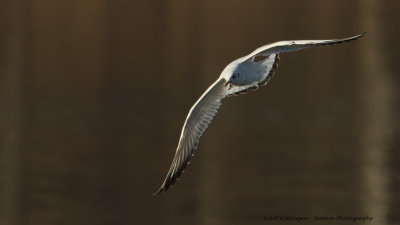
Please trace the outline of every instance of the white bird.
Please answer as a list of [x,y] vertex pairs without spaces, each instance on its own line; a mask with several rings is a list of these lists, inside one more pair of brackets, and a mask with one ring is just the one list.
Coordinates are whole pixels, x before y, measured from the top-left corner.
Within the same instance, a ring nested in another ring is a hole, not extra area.
[[[278,67],[280,53],[297,51],[313,47],[334,45],[358,39],[366,33],[363,33],[352,37],[342,39],[322,40],[304,40],[282,41],[262,46],[251,53],[232,62],[225,67],[220,76],[202,95],[192,107],[188,114],[182,129],[177,149],[168,173],[162,185],[154,195],[160,194],[168,189],[178,178],[189,163],[194,154],[201,136],[212,120],[221,104],[223,98],[245,93],[252,89],[256,89],[262,85],[266,85],[273,75],[273,70]],[[255,61],[256,56],[261,56],[265,58],[259,61]]]

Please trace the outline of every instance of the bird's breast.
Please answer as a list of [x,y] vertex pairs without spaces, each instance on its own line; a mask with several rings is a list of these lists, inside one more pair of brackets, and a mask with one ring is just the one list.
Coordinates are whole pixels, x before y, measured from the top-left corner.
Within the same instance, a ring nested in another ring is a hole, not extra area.
[[257,68],[253,62],[245,62],[241,64],[238,69],[239,77],[238,81],[239,80],[238,84],[239,86],[243,86],[251,84],[260,80],[259,73],[257,72]]

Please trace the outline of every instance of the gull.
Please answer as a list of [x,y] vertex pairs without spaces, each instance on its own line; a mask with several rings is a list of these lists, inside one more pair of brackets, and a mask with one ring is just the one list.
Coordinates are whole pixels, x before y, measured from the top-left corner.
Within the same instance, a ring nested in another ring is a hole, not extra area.
[[[265,86],[273,75],[274,69],[278,67],[280,53],[293,52],[314,47],[334,45],[355,40],[363,36],[365,33],[351,37],[342,39],[320,40],[303,40],[281,41],[259,47],[248,55],[235,60],[230,63],[225,67],[220,76],[201,96],[189,111],[183,126],[176,151],[173,160],[166,177],[161,186],[153,195],[157,195],[167,190],[179,177],[189,163],[195,152],[200,138],[212,120],[221,104],[221,100],[227,97],[246,93],[250,90],[254,90],[261,86]],[[264,59],[258,61],[255,57],[260,57]]]

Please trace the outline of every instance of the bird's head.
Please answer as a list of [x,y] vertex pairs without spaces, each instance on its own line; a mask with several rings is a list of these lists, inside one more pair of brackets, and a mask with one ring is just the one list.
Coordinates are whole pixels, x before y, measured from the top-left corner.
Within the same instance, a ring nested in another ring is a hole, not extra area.
[[236,61],[234,61],[232,62],[226,66],[221,75],[221,77],[225,79],[226,83],[225,82],[225,86],[228,86],[229,84],[234,85],[242,85],[242,83],[244,79],[244,77],[240,70],[239,65],[240,64]]
[[226,79],[225,86],[226,86],[230,84],[235,85],[241,85],[242,83],[241,75],[240,72],[235,71]]

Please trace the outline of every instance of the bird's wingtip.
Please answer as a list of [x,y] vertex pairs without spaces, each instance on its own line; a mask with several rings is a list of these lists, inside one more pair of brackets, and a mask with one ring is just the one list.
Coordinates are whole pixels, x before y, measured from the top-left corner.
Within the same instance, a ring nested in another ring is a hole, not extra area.
[[161,186],[157,191],[153,193],[153,197],[157,197],[158,196],[167,189],[164,188],[164,186]]
[[356,36],[360,37],[365,36],[363,35],[367,34],[367,32],[363,32],[358,35]]

